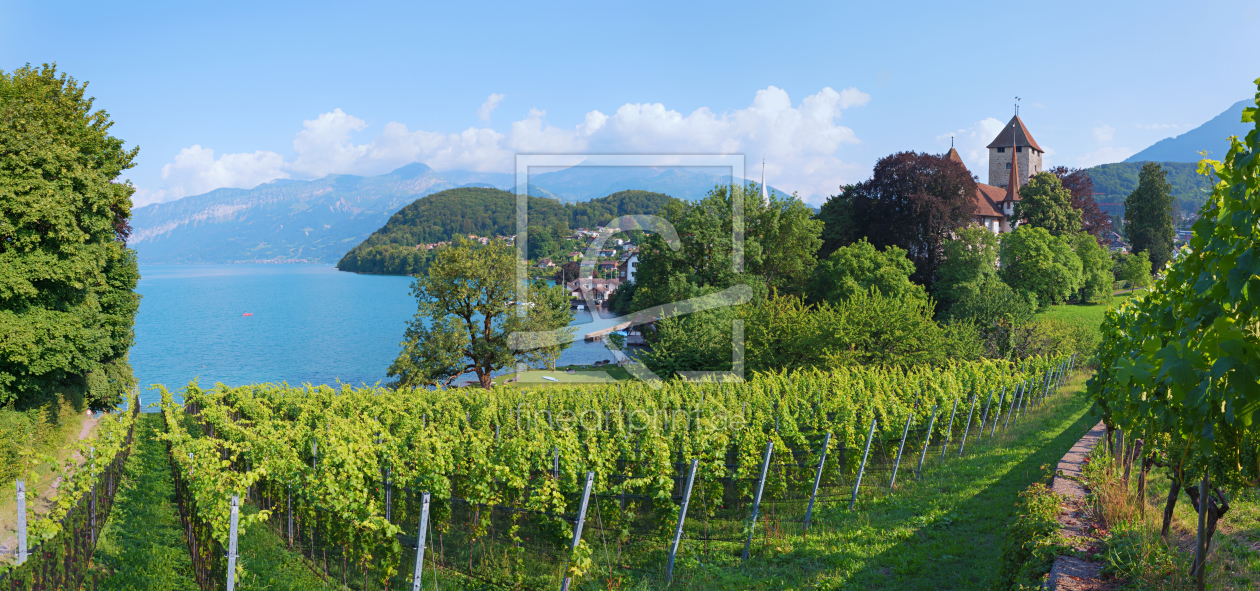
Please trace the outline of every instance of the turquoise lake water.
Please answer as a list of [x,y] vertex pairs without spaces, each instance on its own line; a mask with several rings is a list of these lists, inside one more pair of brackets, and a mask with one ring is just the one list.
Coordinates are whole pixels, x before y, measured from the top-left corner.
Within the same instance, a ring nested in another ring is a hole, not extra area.
[[[153,384],[163,384],[174,392],[196,378],[204,388],[219,382],[231,385],[287,381],[290,385],[350,383],[356,385],[389,381],[385,372],[398,353],[406,324],[416,312],[416,302],[410,293],[411,277],[346,274],[326,265],[141,265],[138,291],[142,296],[130,359],[141,387],[143,405],[158,401],[158,394],[146,389]],[[612,357],[602,344],[577,342],[561,356],[560,364],[584,364]],[[592,319],[589,313],[577,312],[578,335],[611,325],[610,319]]]

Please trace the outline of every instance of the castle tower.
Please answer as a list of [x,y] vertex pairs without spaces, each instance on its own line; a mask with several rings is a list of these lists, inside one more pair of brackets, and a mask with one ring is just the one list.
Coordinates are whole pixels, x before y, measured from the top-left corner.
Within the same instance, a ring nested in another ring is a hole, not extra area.
[[[989,166],[988,185],[1005,188],[1009,186],[1011,177],[1018,177],[1020,186],[1026,184],[1030,176],[1043,172],[1042,159],[1044,152],[1033,138],[1020,118],[1016,114],[999,134],[987,147],[989,151]],[[1018,174],[1012,174],[1013,169],[1018,169]]]

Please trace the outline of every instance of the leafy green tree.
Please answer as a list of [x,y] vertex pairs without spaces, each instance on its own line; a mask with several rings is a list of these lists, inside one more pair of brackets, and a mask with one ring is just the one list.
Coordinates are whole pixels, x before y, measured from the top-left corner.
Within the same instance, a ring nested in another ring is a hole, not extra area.
[[[418,302],[418,310],[406,331],[401,353],[388,370],[388,376],[398,378],[394,385],[401,387],[449,385],[461,375],[473,372],[482,386],[489,389],[494,372],[517,364],[551,360],[572,340],[573,328],[566,328],[573,318],[563,287],[546,288],[536,285],[531,291],[530,303],[524,305],[525,314],[518,314],[516,283],[516,253],[514,248],[495,242],[485,246],[458,240],[456,244],[440,252],[425,275],[416,277],[411,290]],[[555,339],[521,338],[512,335],[553,330]],[[554,351],[538,351],[538,347],[560,347]]]
[[1044,228],[1054,236],[1072,235],[1081,230],[1082,218],[1081,212],[1072,206],[1072,192],[1064,187],[1058,177],[1048,172],[1042,172],[1031,177],[1026,185],[1020,188],[1019,195],[1021,200],[1015,204],[1014,217],[1032,226]]
[[1154,271],[1160,271],[1172,257],[1173,242],[1175,235],[1173,223],[1173,196],[1163,168],[1157,163],[1150,162],[1142,165],[1137,188],[1125,199],[1125,235],[1136,252],[1147,252]]
[[819,212],[815,217],[824,223],[821,237],[822,245],[818,253],[820,259],[826,258],[834,251],[853,242],[855,238],[855,233],[852,202],[854,185],[846,185],[841,187],[841,194],[830,196],[820,208]]
[[979,281],[961,284],[956,292],[958,299],[949,309],[948,317],[953,319],[973,322],[983,330],[987,330],[1001,323],[1012,326],[1020,326],[1031,320],[1037,308],[1036,297],[1029,292],[1019,292],[1009,286],[995,275],[989,275]]
[[944,260],[938,268],[937,280],[933,287],[933,291],[936,298],[947,305],[959,301],[963,293],[971,291],[989,279],[996,276],[999,251],[999,239],[995,233],[981,226],[975,225],[956,231],[954,239],[948,240],[943,244]]
[[907,298],[926,299],[927,295],[923,287],[910,281],[910,277],[915,271],[914,264],[906,257],[906,251],[893,245],[880,252],[866,240],[862,240],[840,248],[818,263],[811,281],[809,293],[811,300],[837,303],[848,299],[858,293],[864,293],[874,289],[887,296],[898,299]]
[[[756,184],[745,187],[719,185],[700,201],[690,203],[678,201],[670,202],[660,214],[675,228],[681,244],[677,251],[672,250],[660,234],[651,234],[640,249],[640,263],[637,269],[633,308],[638,310],[695,297],[713,288],[720,290],[739,284],[752,285],[755,292],[764,293],[771,287],[786,293],[801,293],[807,284],[815,264],[814,254],[819,248],[822,223],[813,219],[809,208],[795,197],[771,196],[768,204],[763,204]],[[736,199],[742,200],[745,230],[742,243],[742,272],[734,268],[733,214]]]
[[1149,287],[1152,281],[1151,265],[1147,252],[1130,253],[1118,252],[1113,255],[1113,264],[1112,269],[1113,277],[1118,281],[1128,281],[1133,288],[1142,288]]
[[1075,236],[1075,252],[1081,262],[1082,268],[1082,281],[1078,297],[1081,303],[1092,302],[1107,302],[1111,300],[1113,281],[1112,262],[1107,252],[1092,235],[1082,232]]
[[112,123],[105,110],[92,111],[93,99],[85,96],[86,85],[56,71],[55,66],[23,67],[9,74],[0,70],[0,406],[27,408],[46,405],[60,393],[99,409],[113,408],[135,383],[127,358],[140,297],[134,292],[139,276],[134,250],[127,249],[132,184],[115,182],[123,171],[133,167],[138,148],[124,149],[122,140],[108,134]]
[[1079,257],[1073,252],[1069,237],[1053,236],[1044,227],[1022,226],[1003,237],[1001,243],[1001,258],[1003,267],[999,274],[1006,284],[1015,289],[1028,291],[1036,295],[1038,303],[1043,306],[1064,302],[1079,289],[1082,281],[1082,266]]

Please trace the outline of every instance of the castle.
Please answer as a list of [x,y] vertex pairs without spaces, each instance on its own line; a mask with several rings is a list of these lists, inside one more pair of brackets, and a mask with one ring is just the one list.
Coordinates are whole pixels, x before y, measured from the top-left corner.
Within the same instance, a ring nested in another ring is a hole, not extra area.
[[[1019,116],[1015,115],[992,142],[987,147],[989,154],[988,184],[978,183],[975,198],[977,211],[975,221],[995,233],[1012,232],[1019,222],[1013,219],[1015,203],[1019,201],[1019,187],[1027,183],[1030,176],[1043,172],[1042,161],[1044,152],[1033,138]],[[962,164],[962,159],[952,146],[947,157]]]

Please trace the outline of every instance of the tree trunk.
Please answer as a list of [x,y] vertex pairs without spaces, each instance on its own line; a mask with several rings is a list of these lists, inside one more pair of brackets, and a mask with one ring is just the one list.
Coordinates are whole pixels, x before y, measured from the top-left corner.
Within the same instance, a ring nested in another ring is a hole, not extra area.
[[1181,482],[1174,474],[1170,487],[1169,493],[1164,511],[1161,536],[1166,542],[1168,537],[1171,521],[1176,502],[1181,488]]
[[[1186,491],[1193,505],[1200,516],[1198,545],[1202,550],[1202,554],[1196,553],[1195,563],[1192,567],[1191,574],[1196,575],[1196,581],[1202,581],[1206,570],[1204,564],[1211,545],[1211,541],[1217,528],[1219,520],[1230,508],[1227,500],[1219,488],[1213,489],[1209,493],[1210,479],[1205,477],[1199,488],[1189,487]],[[1206,512],[1201,504],[1204,496],[1206,496]]]
[[1145,510],[1147,505],[1146,498],[1146,482],[1149,471],[1154,465],[1156,461],[1156,455],[1153,453],[1143,459],[1141,468],[1138,479],[1136,495],[1140,502],[1140,509],[1143,516],[1145,515]]
[[1129,447],[1128,453],[1125,456],[1123,478],[1123,483],[1127,491],[1130,474],[1132,464],[1135,458],[1139,458],[1143,445],[1143,439],[1135,439]]

